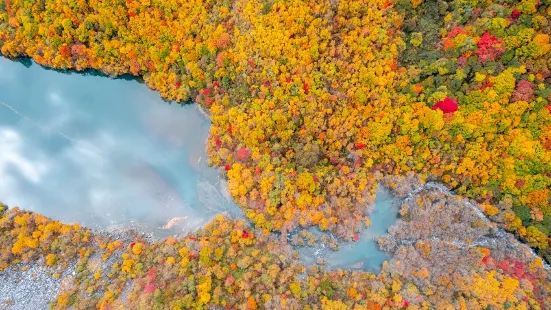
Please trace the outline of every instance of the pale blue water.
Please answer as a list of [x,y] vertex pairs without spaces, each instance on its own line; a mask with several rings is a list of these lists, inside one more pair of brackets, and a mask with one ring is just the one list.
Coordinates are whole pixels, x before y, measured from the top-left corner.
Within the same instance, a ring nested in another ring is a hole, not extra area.
[[[386,253],[380,250],[376,242],[377,238],[385,234],[390,226],[396,221],[399,207],[392,195],[388,191],[383,188],[379,187],[375,201],[375,206],[370,215],[371,225],[359,234],[359,240],[355,242],[342,242],[338,251],[333,251],[320,245],[313,247],[308,247],[300,248],[301,260],[307,264],[313,264],[317,258],[323,258],[326,262],[325,267],[329,269],[345,268],[375,272],[379,271],[384,261],[389,259]],[[319,236],[319,232],[311,229],[310,231]]]
[[[157,93],[132,79],[113,79],[92,74],[64,73],[46,69],[29,61],[25,65],[0,57],[0,200],[10,206],[18,206],[66,222],[76,222],[92,228],[125,227],[135,225],[139,230],[161,236],[174,233],[184,233],[199,228],[220,212],[242,218],[242,213],[229,197],[225,184],[217,170],[207,165],[205,145],[211,122],[193,105],[182,106],[163,102]],[[347,268],[377,271],[387,256],[376,245],[375,238],[384,234],[396,219],[397,211],[391,196],[383,190],[379,190],[371,217],[372,225],[361,233],[358,242],[342,243],[339,251],[335,252],[320,246],[300,249],[302,261],[311,265],[319,256],[326,259],[328,268]],[[174,219],[172,229],[161,229]]]
[[19,206],[66,222],[78,222],[91,227],[127,226],[134,223],[147,232],[164,233],[161,229],[170,219],[181,218],[171,232],[184,232],[201,226],[217,214],[227,211],[239,216],[240,211],[228,197],[217,170],[207,166],[205,144],[211,122],[193,105],[182,106],[163,102],[157,93],[134,80],[114,79],[91,74],[63,73],[45,69],[35,63],[28,67],[0,57],[0,200],[11,206]]

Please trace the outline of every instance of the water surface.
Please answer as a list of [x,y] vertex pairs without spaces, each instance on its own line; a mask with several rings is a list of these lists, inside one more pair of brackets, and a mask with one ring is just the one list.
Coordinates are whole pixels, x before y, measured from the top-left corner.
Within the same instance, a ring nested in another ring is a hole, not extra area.
[[127,226],[134,223],[147,232],[163,234],[162,226],[173,227],[171,232],[184,232],[202,226],[218,213],[229,212],[239,216],[240,211],[228,196],[218,171],[208,166],[205,145],[211,122],[193,105],[182,106],[163,102],[158,94],[138,82],[128,79],[112,79],[94,74],[64,73],[46,69],[36,64],[26,65],[0,57],[0,200],[11,206],[19,206],[65,222],[78,222],[90,227]]

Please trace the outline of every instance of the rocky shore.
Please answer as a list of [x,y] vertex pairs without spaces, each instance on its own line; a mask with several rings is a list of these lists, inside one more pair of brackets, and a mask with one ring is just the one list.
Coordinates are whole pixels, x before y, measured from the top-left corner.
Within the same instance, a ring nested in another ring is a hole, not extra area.
[[[76,258],[65,267],[61,268],[53,268],[47,267],[44,259],[28,263],[20,263],[10,267],[0,272],[0,310],[34,310],[49,309],[49,304],[57,298],[61,292],[69,289],[74,285],[77,272],[78,259]],[[138,236],[153,242],[154,240],[153,236],[141,234],[134,228],[108,228],[110,229],[98,230],[94,233],[108,239],[129,243]],[[97,270],[106,271],[111,269],[114,263],[121,258],[122,251],[114,252],[107,261],[102,261],[100,253],[97,253],[90,257],[87,264],[90,270]]]
[[74,274],[74,264],[69,267],[60,277],[54,279],[54,274],[51,269],[47,267],[41,262],[36,262],[31,264],[20,264],[0,272],[0,309],[20,310],[39,309],[48,309],[48,304],[56,298],[62,287]]

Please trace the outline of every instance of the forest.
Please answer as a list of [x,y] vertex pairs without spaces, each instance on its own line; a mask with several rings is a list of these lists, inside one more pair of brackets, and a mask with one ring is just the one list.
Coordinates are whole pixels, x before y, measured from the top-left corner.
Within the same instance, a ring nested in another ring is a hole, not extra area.
[[[174,0],[42,1],[0,0],[0,50],[5,57],[30,57],[42,66],[73,70],[96,69],[112,76],[127,74],[142,76],[148,86],[170,101],[199,103],[213,120],[208,146],[210,164],[219,168],[227,178],[231,194],[257,230],[285,232],[301,227],[317,226],[349,241],[370,222],[365,206],[373,201],[376,187],[382,178],[416,173],[422,182],[436,179],[461,196],[476,200],[485,214],[500,227],[513,233],[551,262],[551,206],[549,196],[551,180],[551,24],[551,1],[547,0],[429,0],[289,0]],[[209,293],[214,281],[203,278],[198,289]],[[496,283],[495,274],[480,277],[480,284]],[[220,238],[237,238],[245,243],[257,240],[221,234]],[[505,308],[528,306],[509,299]],[[269,302],[253,295],[250,306]],[[327,307],[341,307],[329,298],[324,302]],[[202,297],[206,304],[217,294]],[[488,298],[502,294],[482,292]],[[294,286],[298,296],[305,290]],[[132,264],[142,262],[130,256]]]
[[[394,254],[378,275],[364,271],[328,270],[318,263],[307,267],[296,258],[298,253],[265,229],[252,227],[243,220],[236,221],[219,216],[200,230],[183,237],[170,237],[152,242],[132,234],[118,239],[103,233],[95,233],[78,225],[63,224],[40,215],[11,207],[0,215],[0,248],[5,249],[0,256],[0,268],[21,268],[21,263],[34,262],[50,267],[53,278],[61,278],[65,285],[50,306],[54,309],[126,309],[211,309],[215,308],[238,309],[518,309],[548,309],[551,304],[551,273],[548,266],[525,245],[519,244],[512,235],[500,235],[496,224],[483,219],[460,197],[423,185],[418,176],[410,174],[406,177],[394,176],[383,177],[382,182],[388,186],[395,185],[395,194],[405,199],[400,211],[401,218],[379,242],[380,247]],[[417,190],[413,196],[405,198],[412,190]]]

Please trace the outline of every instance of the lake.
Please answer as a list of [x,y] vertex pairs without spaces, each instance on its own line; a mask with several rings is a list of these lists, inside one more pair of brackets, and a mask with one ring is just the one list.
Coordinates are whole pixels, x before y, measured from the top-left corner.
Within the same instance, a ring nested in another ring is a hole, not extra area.
[[208,166],[205,145],[211,123],[195,105],[168,104],[161,99],[158,94],[132,79],[113,79],[95,74],[65,73],[46,69],[34,63],[28,66],[0,57],[0,176],[0,200],[11,206],[19,206],[65,222],[77,222],[92,228],[117,227],[135,225],[143,232],[165,235],[163,227],[172,226],[171,233],[191,231],[201,226],[218,214],[225,212],[240,216],[241,211],[231,200],[217,170]]
[[[79,223],[89,228],[134,227],[140,231],[162,237],[171,234],[183,234],[197,229],[221,213],[243,218],[243,213],[232,201],[218,170],[208,166],[205,145],[211,123],[196,105],[181,105],[164,102],[157,93],[133,79],[113,79],[93,73],[61,72],[44,68],[27,60],[22,63],[0,58],[0,200],[12,207],[19,206],[64,222]],[[377,271],[388,256],[377,248],[375,238],[384,234],[396,220],[397,208],[388,192],[379,188],[371,218],[372,226],[360,233],[358,242],[344,242],[336,252],[320,246],[300,248],[301,260],[310,265],[319,257],[326,259],[328,268],[348,268]]]

